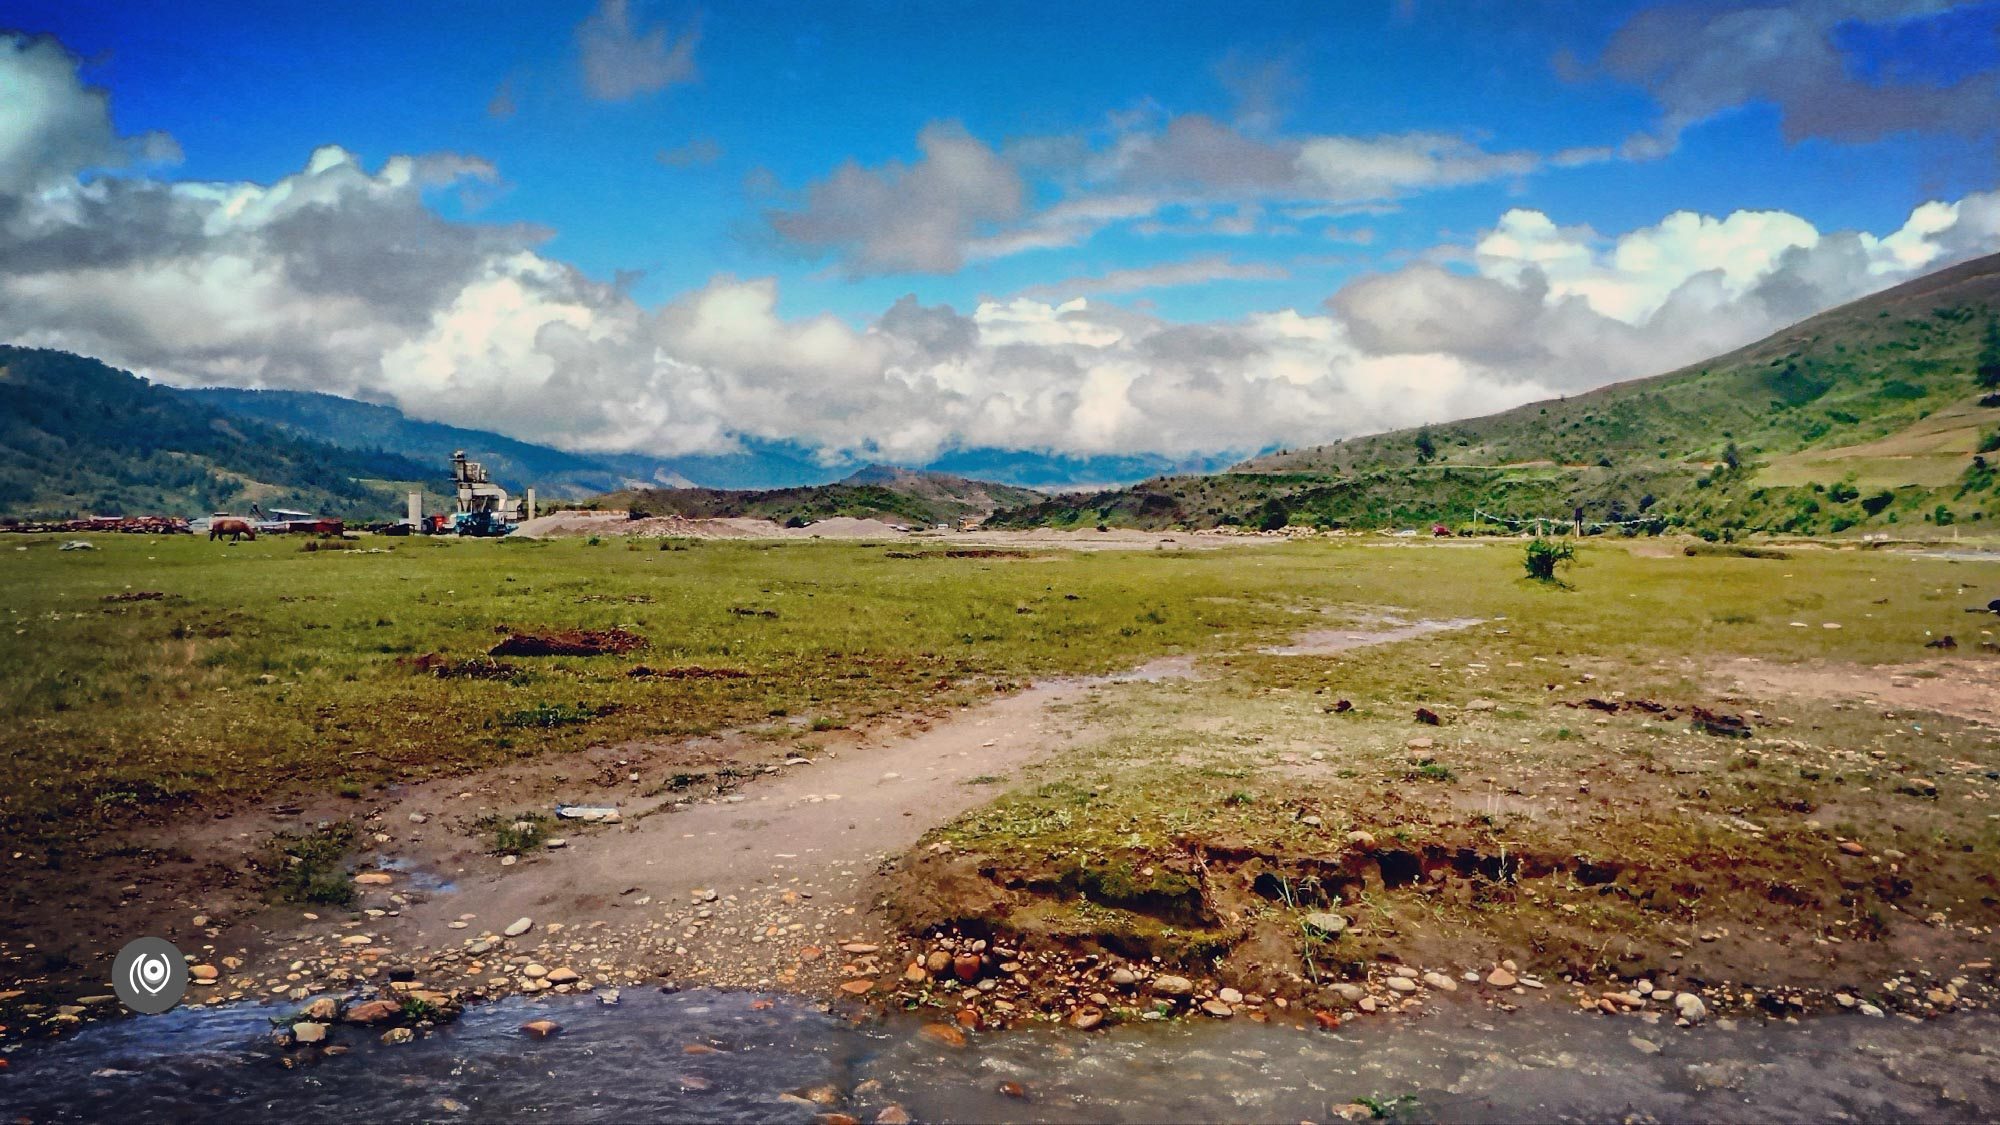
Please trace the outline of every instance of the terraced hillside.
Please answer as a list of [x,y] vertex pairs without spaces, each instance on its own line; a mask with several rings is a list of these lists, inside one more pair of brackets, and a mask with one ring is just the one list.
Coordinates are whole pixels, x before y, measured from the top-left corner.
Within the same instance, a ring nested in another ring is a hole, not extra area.
[[1681,370],[1471,420],[1368,436],[1257,457],[1221,474],[1153,479],[1128,489],[1063,496],[996,515],[996,525],[1277,526],[1295,522],[1364,527],[1571,515],[1580,507],[1591,522],[1657,517],[1661,527],[1825,534],[1866,527],[1972,524],[2000,517],[1993,465],[2000,442],[2000,255],[1953,267],[1816,316],[1750,346]]

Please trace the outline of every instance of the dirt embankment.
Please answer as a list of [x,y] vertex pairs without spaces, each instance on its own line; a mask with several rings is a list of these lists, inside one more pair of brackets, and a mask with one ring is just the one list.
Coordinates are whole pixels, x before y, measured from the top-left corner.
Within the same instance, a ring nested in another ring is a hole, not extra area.
[[622,512],[560,511],[525,522],[511,534],[525,538],[626,537],[644,539],[678,538],[712,540],[742,539],[771,540],[906,540],[947,545],[955,549],[1184,550],[1285,542],[1284,537],[1222,534],[1215,532],[1156,532],[1125,529],[1087,530],[1037,530],[911,531],[879,519],[840,517],[824,519],[802,527],[787,527],[768,520],[749,518],[689,518],[676,515],[632,519]]
[[712,540],[719,539],[900,539],[908,534],[905,530],[881,520],[844,517],[829,518],[801,527],[786,527],[770,520],[744,517],[694,519],[677,515],[631,518],[622,512],[562,511],[524,522],[511,534],[525,538],[612,536],[642,539],[679,538]]

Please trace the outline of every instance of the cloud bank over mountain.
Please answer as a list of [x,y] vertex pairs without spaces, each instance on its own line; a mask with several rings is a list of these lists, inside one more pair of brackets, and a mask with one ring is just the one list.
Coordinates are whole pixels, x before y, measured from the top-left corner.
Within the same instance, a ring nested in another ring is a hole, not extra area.
[[[480,158],[441,152],[390,157],[372,168],[341,146],[313,149],[296,171],[271,183],[178,181],[162,173],[177,151],[169,136],[118,134],[104,94],[79,80],[77,60],[53,40],[0,36],[0,90],[15,109],[0,119],[0,339],[87,353],[175,384],[311,389],[396,404],[414,417],[486,428],[577,449],[672,454],[727,452],[744,436],[802,442],[827,454],[921,462],[960,448],[1032,449],[1069,454],[1189,454],[1298,444],[1483,412],[1673,367],[1749,341],[1797,318],[1954,261],[2000,249],[2000,192],[1923,203],[1893,230],[1823,230],[1785,211],[1677,212],[1632,230],[1601,232],[1528,207],[1503,211],[1469,242],[1345,284],[1314,308],[1279,308],[1214,322],[1182,323],[1097,299],[1158,284],[1271,278],[1283,268],[1210,255],[1036,285],[959,309],[906,297],[866,319],[782,316],[776,279],[722,276],[650,307],[545,252],[546,229],[449,219],[437,207],[440,195],[498,179],[502,171]],[[1434,135],[1278,137],[1249,125],[1184,115],[1135,124],[1107,140],[1004,152],[949,124],[924,130],[915,163],[841,167],[768,221],[788,240],[836,254],[852,272],[930,271],[1159,214],[1163,200],[1258,208],[1271,201],[1340,209],[1443,184],[1526,174],[1551,159]],[[635,54],[593,87],[615,98],[675,80],[675,39],[633,28],[621,4],[599,13]],[[1089,189],[1036,209],[1019,168],[1061,166]]]

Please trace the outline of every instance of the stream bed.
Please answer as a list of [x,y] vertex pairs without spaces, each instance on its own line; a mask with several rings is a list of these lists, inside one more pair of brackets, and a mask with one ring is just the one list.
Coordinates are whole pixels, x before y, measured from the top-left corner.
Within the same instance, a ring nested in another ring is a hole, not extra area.
[[[2000,1116],[2000,1016],[1980,1011],[1927,1022],[1834,1015],[1793,1024],[1751,1022],[1686,1030],[1577,1013],[1544,1003],[1506,1014],[1463,1003],[1420,1018],[1372,1019],[1332,1032],[1239,1020],[1127,1025],[1099,1035],[1051,1029],[974,1036],[969,1048],[952,1048],[922,1033],[922,1021],[904,1016],[855,1025],[794,998],[740,992],[628,990],[614,1007],[587,996],[507,1000],[472,1008],[459,1021],[405,1046],[384,1046],[366,1029],[337,1027],[329,1041],[350,1048],[346,1054],[280,1050],[270,1042],[271,1023],[290,1007],[247,1005],[181,1010],[96,1024],[66,1039],[24,1045],[0,1072],[0,1117],[38,1121],[336,1121],[420,1119],[482,1121],[807,1121],[831,1109],[868,1121],[893,1103],[920,1121],[1295,1121],[1329,1119],[1332,1107],[1368,1098],[1398,1120],[1990,1121]],[[556,1020],[561,1034],[531,1040],[518,1025],[536,1017]],[[839,1098],[825,1107],[783,1095],[828,1085]]]

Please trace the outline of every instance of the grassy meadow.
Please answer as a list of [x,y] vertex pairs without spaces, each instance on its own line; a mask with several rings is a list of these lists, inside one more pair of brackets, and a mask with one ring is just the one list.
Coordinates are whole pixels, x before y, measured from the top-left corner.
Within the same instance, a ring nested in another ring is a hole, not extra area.
[[[197,538],[152,538],[93,536],[96,551],[61,552],[58,537],[11,537],[0,545],[0,745],[17,779],[0,794],[0,831],[11,837],[70,834],[186,799],[277,795],[311,786],[358,794],[367,787],[601,742],[751,728],[782,741],[803,727],[836,728],[888,711],[963,701],[1025,677],[1117,669],[1165,652],[1210,647],[1242,634],[1281,630],[1289,607],[1337,595],[1333,578],[1312,552],[1113,552],[1002,558],[893,557],[884,545],[817,543],[362,540],[378,550],[305,550],[301,540],[270,538],[231,547]],[[650,647],[623,656],[502,658],[515,672],[502,680],[439,679],[412,664],[426,653],[457,661],[480,658],[509,631],[618,628],[642,634]],[[632,667],[739,672],[740,678],[633,679]]]
[[[1409,619],[1481,618],[1460,630],[1327,655],[1232,654],[1203,662],[1199,680],[1118,686],[1076,706],[1074,720],[1101,734],[1045,762],[1034,778],[934,832],[900,893],[899,914],[917,927],[1002,919],[1030,940],[1081,941],[1201,965],[1282,993],[1389,958],[1478,965],[1514,956],[1590,978],[1648,973],[1797,985],[1903,967],[1916,949],[1954,950],[2000,920],[1990,882],[2000,831],[1990,800],[2000,789],[2000,732],[1922,709],[1731,686],[1741,656],[1763,669],[1863,668],[1884,689],[1892,674],[1915,685],[1956,675],[1925,644],[1951,633],[1960,667],[1999,664],[2000,619],[1964,612],[2000,594],[2000,564],[1804,549],[1786,558],[1634,556],[1614,546],[1585,548],[1565,590],[1521,580],[1519,543],[1311,549],[1337,593],[1312,627],[1362,627],[1384,606]],[[1750,717],[1751,737],[1719,737],[1693,729],[1689,705]],[[1331,907],[1355,923],[1340,942],[1321,941],[1300,924],[1307,913]],[[1846,855],[1840,842],[1861,841],[1870,857]]]

